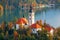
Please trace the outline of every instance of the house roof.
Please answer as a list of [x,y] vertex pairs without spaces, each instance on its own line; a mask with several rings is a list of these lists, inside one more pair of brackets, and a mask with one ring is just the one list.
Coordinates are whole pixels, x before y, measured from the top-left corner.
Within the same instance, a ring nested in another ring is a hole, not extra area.
[[34,24],[33,24],[29,27],[33,28],[38,29],[36,28],[41,28],[41,26],[36,23]]
[[44,27],[49,33],[51,30],[55,30],[53,27],[48,24]]
[[17,22],[15,23],[20,24],[28,24],[28,20],[25,18],[19,18]]

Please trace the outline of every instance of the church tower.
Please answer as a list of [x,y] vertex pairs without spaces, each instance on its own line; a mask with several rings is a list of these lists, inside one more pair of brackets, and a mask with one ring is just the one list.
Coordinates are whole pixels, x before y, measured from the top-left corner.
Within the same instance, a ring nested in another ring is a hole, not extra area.
[[29,16],[29,20],[28,18],[29,22],[29,26],[30,25],[34,23],[34,16],[35,14],[31,5],[30,4]]

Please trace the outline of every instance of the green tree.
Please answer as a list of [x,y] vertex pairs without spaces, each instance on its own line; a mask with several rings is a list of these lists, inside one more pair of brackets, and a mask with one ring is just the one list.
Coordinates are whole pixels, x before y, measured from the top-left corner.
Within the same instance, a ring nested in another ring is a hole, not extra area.
[[4,40],[4,36],[2,34],[4,33],[0,33],[0,40]]
[[42,31],[38,31],[38,40],[49,40],[49,37],[47,35],[47,31],[43,31],[45,30]]
[[56,36],[58,37],[59,40],[60,40],[60,27],[59,27],[55,29],[57,30]]

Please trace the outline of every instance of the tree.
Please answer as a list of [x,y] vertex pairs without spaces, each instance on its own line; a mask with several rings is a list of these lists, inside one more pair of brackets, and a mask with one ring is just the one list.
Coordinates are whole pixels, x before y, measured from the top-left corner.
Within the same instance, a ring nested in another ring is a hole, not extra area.
[[57,36],[59,36],[60,38],[60,27],[59,27],[55,29],[57,30]]
[[60,27],[59,27],[55,29],[57,30],[56,36],[58,37],[59,40],[60,40]]
[[4,40],[4,35],[3,37],[2,33],[0,33],[0,40]]
[[48,36],[47,35],[47,31],[43,30],[44,31],[38,31],[38,35],[37,39],[40,40],[49,40]]

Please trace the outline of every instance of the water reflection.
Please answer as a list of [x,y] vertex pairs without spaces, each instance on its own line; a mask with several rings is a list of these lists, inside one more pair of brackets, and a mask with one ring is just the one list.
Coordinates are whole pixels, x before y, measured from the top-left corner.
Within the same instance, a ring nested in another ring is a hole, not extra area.
[[56,27],[60,26],[60,22],[59,24],[60,18],[60,7],[53,7],[51,8],[42,9],[44,10],[40,11],[41,10],[36,11],[35,19],[37,19],[35,21],[42,19],[42,20],[46,20],[46,22],[52,26]]
[[[60,18],[60,6],[54,6],[56,7],[48,8],[44,8],[40,9],[42,8],[38,9],[35,9],[34,13],[35,11],[35,21],[42,19],[42,20],[46,20],[46,22],[53,26],[56,26],[54,27],[60,26],[60,22],[59,24]],[[5,10],[6,13],[7,11],[7,17],[5,13],[1,18],[0,16],[0,23],[3,21],[9,22],[7,21],[14,21],[17,17],[17,19],[23,17],[24,14],[24,18],[25,16],[28,20],[28,16],[29,10],[27,9],[23,10],[25,9],[20,9],[23,7],[20,6],[11,10],[11,14],[10,15],[10,10]]]

